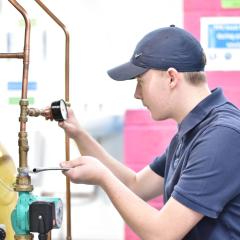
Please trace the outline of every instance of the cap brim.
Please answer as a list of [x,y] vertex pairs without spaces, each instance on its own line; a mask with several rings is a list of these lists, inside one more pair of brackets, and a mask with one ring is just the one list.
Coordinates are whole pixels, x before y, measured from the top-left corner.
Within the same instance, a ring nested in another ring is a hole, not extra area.
[[126,63],[121,65],[107,71],[108,75],[113,79],[119,81],[128,80],[133,79],[147,71],[149,69],[137,66],[130,62],[128,62]]

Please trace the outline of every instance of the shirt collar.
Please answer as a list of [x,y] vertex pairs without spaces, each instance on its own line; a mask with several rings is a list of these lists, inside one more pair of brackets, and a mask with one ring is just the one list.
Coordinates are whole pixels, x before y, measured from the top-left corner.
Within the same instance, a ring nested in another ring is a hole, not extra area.
[[179,127],[178,135],[181,137],[184,135],[193,128],[199,123],[208,115],[211,110],[227,102],[227,99],[224,97],[223,92],[221,88],[217,88],[213,90],[212,90],[210,95],[208,96],[199,103],[183,120],[180,124]]

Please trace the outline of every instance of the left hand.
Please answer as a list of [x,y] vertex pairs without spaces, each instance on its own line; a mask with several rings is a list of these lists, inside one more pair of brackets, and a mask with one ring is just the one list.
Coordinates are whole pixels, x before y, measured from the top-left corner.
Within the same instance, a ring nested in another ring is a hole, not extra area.
[[77,159],[69,161],[62,162],[60,165],[62,167],[70,167],[71,169],[64,171],[63,172],[64,175],[70,178],[71,182],[76,183],[80,183],[94,185],[101,185],[104,181],[104,177],[111,173],[109,169],[105,166],[97,159],[93,157],[89,156],[81,156],[77,158]]

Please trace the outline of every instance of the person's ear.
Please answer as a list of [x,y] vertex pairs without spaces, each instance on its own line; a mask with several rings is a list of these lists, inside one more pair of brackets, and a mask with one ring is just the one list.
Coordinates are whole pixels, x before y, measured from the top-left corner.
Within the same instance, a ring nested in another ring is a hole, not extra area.
[[178,71],[174,68],[169,68],[167,71],[169,78],[169,84],[170,88],[173,88],[177,85],[178,81]]

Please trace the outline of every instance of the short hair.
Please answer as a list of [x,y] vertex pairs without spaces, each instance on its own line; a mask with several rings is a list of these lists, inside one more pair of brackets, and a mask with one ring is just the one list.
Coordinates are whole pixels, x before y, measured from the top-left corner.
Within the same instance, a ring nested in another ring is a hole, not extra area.
[[[186,81],[187,81],[191,84],[195,85],[195,86],[206,82],[207,80],[206,81],[206,76],[204,72],[202,71],[198,71],[200,72],[184,72],[183,74]],[[203,51],[202,56],[202,62],[204,66],[206,66],[207,60],[206,55]]]
[[204,72],[184,72],[183,75],[185,80],[191,84],[195,86],[199,85],[206,82],[206,76]]

